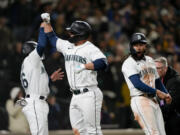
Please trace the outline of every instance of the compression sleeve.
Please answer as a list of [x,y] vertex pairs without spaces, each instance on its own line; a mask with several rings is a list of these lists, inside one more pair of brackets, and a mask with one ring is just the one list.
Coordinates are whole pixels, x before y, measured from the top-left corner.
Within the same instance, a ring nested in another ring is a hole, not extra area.
[[40,28],[38,40],[38,43],[37,48],[36,48],[39,55],[41,57],[43,54],[44,49],[47,43],[47,38],[44,32],[44,28]]
[[101,70],[105,70],[107,68],[108,64],[106,59],[105,58],[101,58],[99,59],[98,59],[94,61],[93,62],[94,66],[94,70],[98,71]]
[[139,74],[135,74],[129,77],[129,78],[132,83],[134,86],[136,88],[141,91],[145,92],[149,94],[156,94],[156,89],[153,88],[147,85],[140,80],[140,78]]
[[157,89],[158,89],[165,93],[168,93],[167,89],[166,89],[160,79],[161,78],[159,78],[155,80],[155,84]]
[[56,43],[58,38],[53,30],[52,32],[46,33],[47,36],[49,40],[52,47],[58,49],[56,47]]

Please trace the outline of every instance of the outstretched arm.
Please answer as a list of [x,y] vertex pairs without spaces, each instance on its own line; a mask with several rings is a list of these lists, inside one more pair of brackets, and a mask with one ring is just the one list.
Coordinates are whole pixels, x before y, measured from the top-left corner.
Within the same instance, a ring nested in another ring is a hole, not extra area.
[[157,96],[161,99],[169,99],[169,95],[157,89],[155,89],[147,85],[140,80],[140,78],[139,74],[135,74],[129,77],[129,78],[132,83],[136,89],[137,88],[139,90],[140,90],[146,93],[153,94],[157,94]]
[[43,25],[45,24],[42,23],[40,27],[39,35],[38,39],[38,43],[37,48],[36,48],[38,53],[40,57],[42,57],[45,47],[47,43],[47,38],[44,32],[44,28]]
[[44,13],[40,15],[42,16],[41,17],[43,21],[43,25],[44,31],[48,38],[52,47],[55,48],[56,48],[56,43],[58,38],[53,30],[53,29],[50,23],[50,17],[49,13]]

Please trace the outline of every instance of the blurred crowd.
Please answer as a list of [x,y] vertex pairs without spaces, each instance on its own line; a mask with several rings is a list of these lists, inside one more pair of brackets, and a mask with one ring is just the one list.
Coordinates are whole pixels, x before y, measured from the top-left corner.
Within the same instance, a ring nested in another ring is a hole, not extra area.
[[[13,99],[9,96],[12,88],[16,87],[20,87],[20,81],[19,76],[21,67],[21,63],[23,59],[21,55],[21,48],[23,43],[28,40],[32,40],[37,41],[38,34],[41,21],[40,14],[44,12],[47,12],[51,14],[51,22],[55,31],[60,38],[65,39],[67,38],[67,34],[65,28],[71,24],[74,20],[85,20],[93,27],[92,35],[90,40],[104,52],[108,59],[109,67],[106,72],[99,72],[98,77],[99,87],[103,90],[104,98],[101,121],[102,123],[102,128],[138,128],[137,123],[133,122],[133,117],[129,105],[130,99],[128,89],[121,72],[121,67],[124,57],[128,55],[129,51],[129,40],[133,32],[143,32],[147,37],[149,45],[147,53],[152,57],[164,56],[168,59],[168,63],[180,74],[180,0],[94,0],[1,0],[0,3],[0,107],[1,111],[0,115],[0,119],[9,119],[4,124],[0,125],[0,129],[10,129],[11,116],[8,118],[1,116],[6,116],[6,111],[8,114],[7,103],[7,99]],[[50,107],[49,120],[49,129],[55,130],[58,129],[66,129],[71,128],[69,122],[68,107],[72,93],[70,92],[66,76],[63,80],[50,84],[51,92],[48,101]],[[44,61],[48,74],[51,74],[52,72],[60,67],[64,70],[64,60],[62,55],[58,53],[51,54],[47,46],[46,54],[46,58]]]

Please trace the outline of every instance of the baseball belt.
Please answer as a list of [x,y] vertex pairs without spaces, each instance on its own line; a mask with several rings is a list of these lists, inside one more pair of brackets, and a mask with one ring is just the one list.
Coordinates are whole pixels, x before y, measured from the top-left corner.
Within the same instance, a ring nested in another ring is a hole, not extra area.
[[[44,100],[45,100],[47,99],[43,96],[39,96],[39,99]],[[28,94],[24,97],[29,98],[30,98],[30,95]]]
[[82,89],[82,91],[79,89],[71,89],[72,93],[76,95],[78,95],[82,93],[85,93],[89,91],[87,88],[83,88],[85,89]]

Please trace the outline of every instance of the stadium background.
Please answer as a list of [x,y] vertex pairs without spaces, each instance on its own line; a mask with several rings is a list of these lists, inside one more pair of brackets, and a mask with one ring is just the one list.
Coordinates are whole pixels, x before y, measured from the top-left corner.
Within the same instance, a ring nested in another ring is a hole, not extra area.
[[[21,55],[21,47],[23,43],[28,40],[32,40],[37,41],[39,26],[41,21],[40,14],[44,12],[49,12],[51,15],[51,22],[57,35],[63,39],[67,38],[65,30],[65,27],[69,26],[74,20],[84,20],[90,23],[93,29],[91,41],[101,49],[108,58],[109,66],[108,70],[105,72],[99,72],[98,78],[99,86],[102,90],[104,95],[104,100],[101,120],[103,129],[116,129],[139,128],[136,122],[133,121],[133,116],[129,104],[129,93],[121,72],[122,59],[129,53],[129,39],[133,32],[142,32],[147,36],[150,46],[147,54],[155,58],[159,56],[164,56],[168,59],[168,63],[180,73],[180,17],[180,0],[94,0],[1,0],[0,3],[0,108],[2,112],[5,111],[5,104],[9,96],[10,90],[15,86],[20,86],[19,73],[20,73],[21,63],[23,59]],[[68,110],[70,100],[72,95],[69,88],[66,76],[63,81],[58,81],[50,85],[51,91],[51,96],[56,98],[56,102],[60,108],[56,115],[56,119],[59,125],[57,128],[50,125],[50,130],[62,130],[70,129]],[[47,48],[46,52],[45,67],[49,75],[60,66],[64,71],[64,64],[63,55],[56,53],[51,55]],[[7,130],[8,122],[0,123],[0,130]],[[4,120],[3,113],[1,112],[0,121]]]

